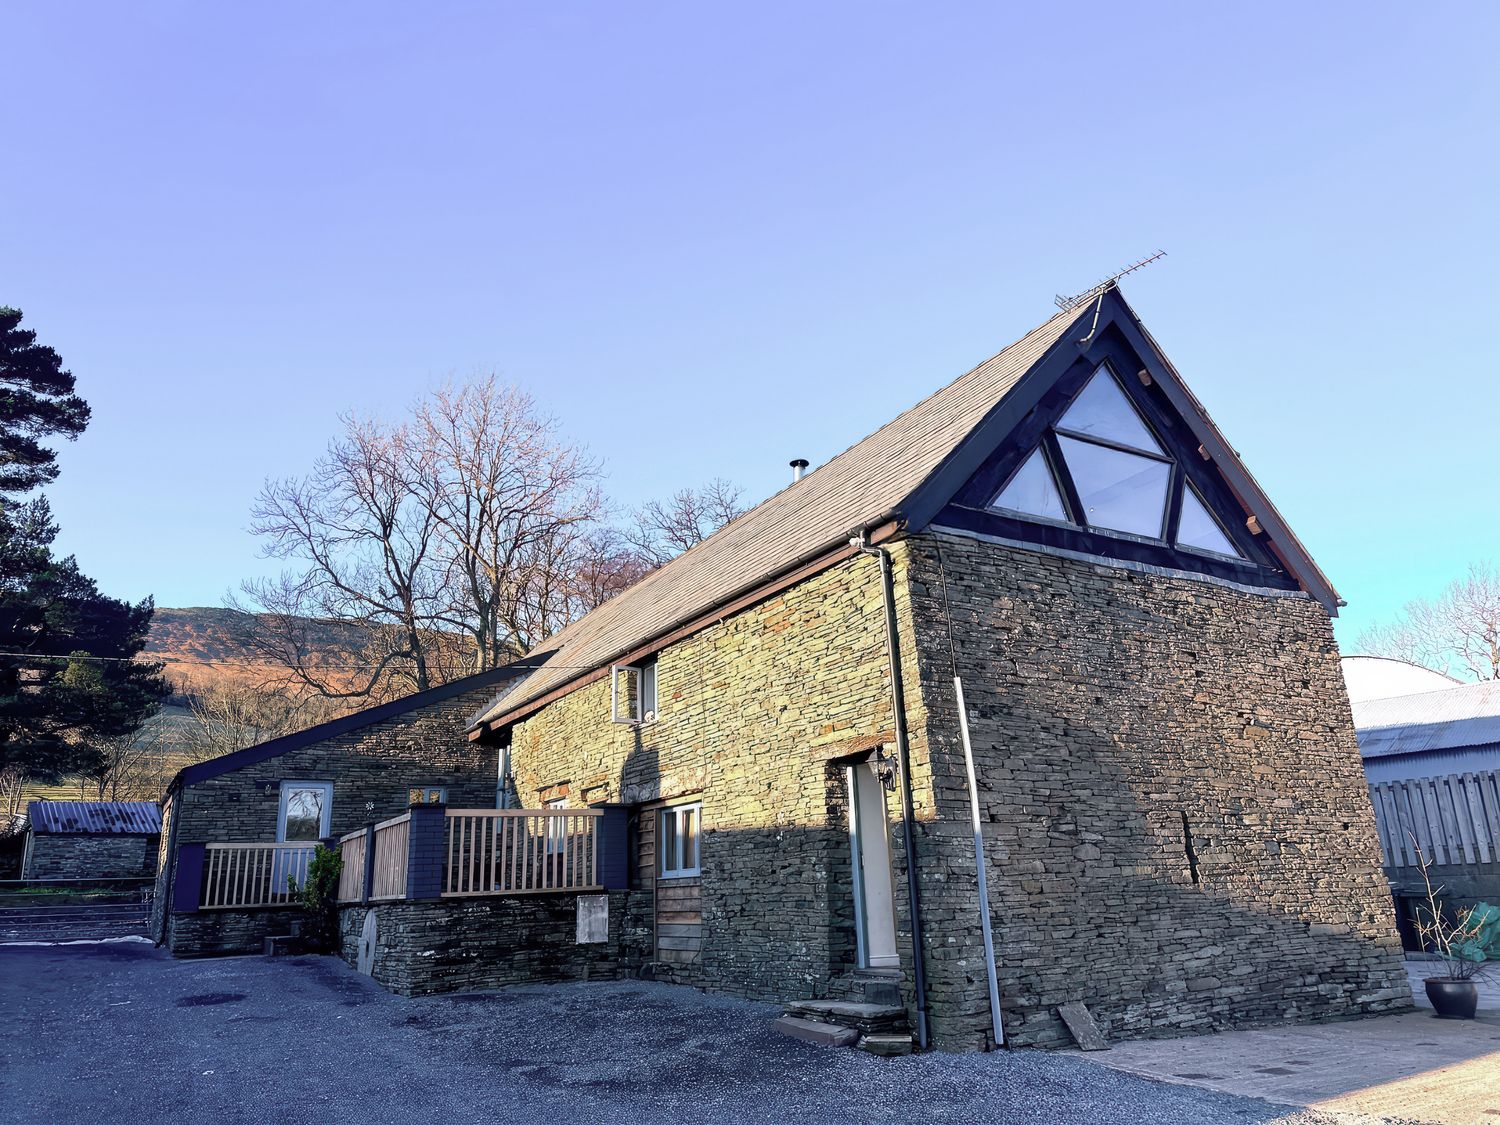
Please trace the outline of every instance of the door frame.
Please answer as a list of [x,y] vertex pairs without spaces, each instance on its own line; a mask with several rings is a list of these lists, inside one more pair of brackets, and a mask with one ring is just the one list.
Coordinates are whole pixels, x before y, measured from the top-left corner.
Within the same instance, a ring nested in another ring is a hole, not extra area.
[[[890,837],[884,789],[869,760],[848,763],[845,768],[848,797],[852,879],[858,964],[860,968],[895,968],[901,966],[896,937],[894,872],[891,860]],[[882,881],[884,893],[871,895],[866,877]],[[878,928],[886,940],[874,943],[877,949],[872,950],[871,932]],[[873,823],[878,808],[878,824]]]

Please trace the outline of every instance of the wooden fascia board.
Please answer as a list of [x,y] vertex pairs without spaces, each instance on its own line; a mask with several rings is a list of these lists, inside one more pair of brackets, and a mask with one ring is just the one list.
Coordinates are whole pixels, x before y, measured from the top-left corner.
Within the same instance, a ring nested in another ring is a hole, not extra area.
[[[858,549],[845,541],[815,556],[811,559],[761,583],[691,618],[685,622],[559,685],[545,694],[495,718],[479,724],[468,733],[469,741],[477,741],[538,711],[578,689],[608,676],[612,667],[622,664],[633,664],[709,626],[717,623],[820,572],[849,559],[858,553]],[[867,540],[872,546],[888,541],[902,530],[895,521],[885,521],[867,532]],[[852,527],[850,537],[858,535],[861,529]]]
[[981,466],[990,454],[1035,406],[1057,380],[1084,353],[1077,336],[1081,319],[1086,315],[1091,323],[1094,303],[1089,302],[1070,325],[942,463],[914,490],[900,508],[900,518],[909,531],[917,532],[927,527],[942,509]]
[[1106,295],[1108,317],[1101,313],[1100,330],[1112,323],[1136,351],[1173,406],[1210,454],[1210,458],[1242,506],[1259,520],[1270,542],[1266,544],[1305,590],[1323,604],[1333,617],[1341,603],[1338,593],[1276,509],[1207,412],[1116,290]]

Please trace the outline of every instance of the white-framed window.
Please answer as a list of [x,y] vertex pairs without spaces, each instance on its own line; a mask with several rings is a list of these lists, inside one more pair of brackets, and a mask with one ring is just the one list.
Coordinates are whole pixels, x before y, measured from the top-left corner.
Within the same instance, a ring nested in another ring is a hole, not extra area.
[[[546,821],[546,850],[548,854],[555,854],[563,850],[567,835],[567,819],[559,817],[548,817]],[[565,810],[568,806],[567,796],[559,796],[544,800],[541,805],[544,809],[556,811]]]
[[416,786],[408,789],[408,805],[433,804],[446,804],[446,786]]
[[278,814],[277,837],[278,842],[315,841],[330,835],[333,786],[332,782],[310,781],[282,781]]
[[658,709],[658,675],[657,658],[652,656],[636,664],[612,666],[612,721],[619,723],[639,724],[656,721]]
[[701,802],[661,808],[657,814],[657,836],[658,874],[663,878],[680,878],[700,875]]

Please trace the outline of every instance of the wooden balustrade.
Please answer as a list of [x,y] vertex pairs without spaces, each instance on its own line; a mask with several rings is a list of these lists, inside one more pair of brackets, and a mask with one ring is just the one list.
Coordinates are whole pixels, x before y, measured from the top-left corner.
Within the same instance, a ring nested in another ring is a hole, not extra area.
[[341,870],[337,897],[340,902],[358,902],[362,899],[366,860],[367,831],[362,829],[340,838]]
[[373,836],[375,852],[372,881],[369,897],[371,901],[405,898],[407,889],[408,848],[410,829],[410,812],[375,825]]
[[600,890],[597,825],[600,809],[517,810],[468,810],[447,810],[442,891],[444,898]]
[[202,909],[229,909],[296,905],[296,893],[291,884],[300,887],[306,878],[307,870],[317,845],[313,842],[290,843],[209,843],[204,846],[204,884],[200,905]]

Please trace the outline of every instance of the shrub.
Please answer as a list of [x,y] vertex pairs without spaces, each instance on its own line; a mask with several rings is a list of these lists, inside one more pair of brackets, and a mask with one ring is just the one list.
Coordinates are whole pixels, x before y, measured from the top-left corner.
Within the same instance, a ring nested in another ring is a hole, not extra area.
[[337,851],[318,845],[309,863],[304,881],[300,887],[289,877],[289,884],[306,916],[304,936],[315,952],[331,952],[336,948],[338,940],[338,917],[337,894],[342,865],[341,854]]

